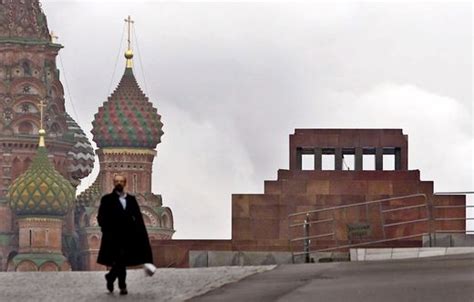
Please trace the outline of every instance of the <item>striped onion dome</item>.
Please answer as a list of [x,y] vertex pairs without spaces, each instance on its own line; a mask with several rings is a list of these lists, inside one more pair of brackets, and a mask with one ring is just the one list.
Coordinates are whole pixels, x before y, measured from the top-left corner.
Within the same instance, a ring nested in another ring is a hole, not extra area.
[[120,147],[155,148],[157,144],[161,142],[161,136],[163,135],[161,117],[157,110],[142,91],[138,85],[133,73],[132,68],[128,66],[118,86],[112,94],[95,115],[92,132],[93,139],[96,143],[98,148],[111,147]]
[[94,164],[94,151],[89,140],[83,131],[75,121],[66,112],[66,120],[68,132],[72,134],[75,144],[72,149],[68,152],[68,156],[70,160],[69,170],[73,179],[78,180],[84,178],[90,174],[93,168]]
[[[75,190],[68,180],[63,177],[54,167],[50,162],[47,155],[47,149],[41,142],[36,155],[27,171],[15,179],[15,180],[10,186],[7,195],[10,205],[14,212],[19,216],[64,216],[73,205],[74,200]],[[44,131],[41,135],[44,137]]]

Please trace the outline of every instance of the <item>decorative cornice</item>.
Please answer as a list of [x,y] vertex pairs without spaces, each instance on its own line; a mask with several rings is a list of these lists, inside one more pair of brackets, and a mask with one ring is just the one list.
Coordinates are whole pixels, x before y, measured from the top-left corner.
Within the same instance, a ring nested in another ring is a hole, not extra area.
[[16,44],[27,45],[35,45],[46,46],[57,49],[58,50],[65,47],[62,45],[57,43],[53,43],[39,40],[26,39],[20,38],[0,38],[0,44],[13,44],[18,45]]
[[86,227],[82,227],[78,230],[78,234],[101,234],[101,228],[98,226],[88,226]]
[[97,150],[97,153],[110,154],[122,154],[141,155],[151,155],[156,156],[157,152],[156,150],[143,148],[102,148]]
[[167,228],[159,227],[153,227],[147,226],[147,231],[151,233],[154,232],[166,233],[170,234],[170,235],[175,233],[176,231],[177,230]]
[[[0,136],[0,145],[3,145],[3,147],[19,148],[23,148],[36,149],[38,146],[38,140],[37,135],[32,135],[30,136]],[[48,145],[48,149],[59,150],[65,150],[69,151],[76,142],[65,141],[53,138],[46,137],[46,144]],[[22,146],[13,146],[10,144],[22,144]]]
[[56,218],[50,217],[21,217],[21,216],[17,218],[19,221],[32,222],[55,222],[62,223],[63,219]]
[[67,261],[66,257],[57,251],[53,252],[38,251],[36,252],[24,253],[20,253],[15,256],[12,260],[16,267],[20,262],[27,260],[31,261],[39,267],[47,262],[54,262],[60,266]]

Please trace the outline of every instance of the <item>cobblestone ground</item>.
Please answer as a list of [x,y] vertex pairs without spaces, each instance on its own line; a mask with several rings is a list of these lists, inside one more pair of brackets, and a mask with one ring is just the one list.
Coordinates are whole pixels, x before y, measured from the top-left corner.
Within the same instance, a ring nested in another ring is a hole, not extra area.
[[276,266],[255,266],[253,267],[227,267],[180,269],[158,269],[153,277],[145,277],[143,270],[127,270],[128,296],[122,296],[118,295],[117,284],[113,294],[108,293],[105,287],[104,272],[69,272],[47,273],[30,272],[12,273],[0,272],[0,302],[21,301],[21,302],[38,301],[133,301],[182,301],[229,283],[234,282],[251,275],[273,269]]

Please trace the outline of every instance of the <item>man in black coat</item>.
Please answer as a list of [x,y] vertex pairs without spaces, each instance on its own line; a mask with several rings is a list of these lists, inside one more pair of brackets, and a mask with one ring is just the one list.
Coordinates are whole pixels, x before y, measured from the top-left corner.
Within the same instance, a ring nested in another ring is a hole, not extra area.
[[126,193],[124,189],[126,185],[126,177],[117,174],[114,178],[114,188],[113,192],[102,197],[97,217],[99,226],[101,227],[102,235],[101,243],[97,263],[111,267],[110,271],[105,276],[109,292],[113,292],[115,280],[118,278],[118,284],[121,295],[127,295],[126,278],[126,266],[134,266],[153,262],[151,249],[147,232],[139,206],[134,196]]

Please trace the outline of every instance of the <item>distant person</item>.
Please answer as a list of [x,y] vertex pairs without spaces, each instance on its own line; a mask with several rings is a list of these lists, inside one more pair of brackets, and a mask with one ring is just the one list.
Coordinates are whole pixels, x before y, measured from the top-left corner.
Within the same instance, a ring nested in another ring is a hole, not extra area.
[[97,263],[111,267],[110,271],[105,276],[107,289],[111,294],[114,289],[114,282],[118,277],[118,286],[120,290],[120,295],[124,295],[128,294],[126,282],[126,267],[144,264],[145,271],[148,275],[152,275],[156,269],[152,264],[152,253],[147,232],[139,206],[134,196],[126,193],[124,189],[126,185],[126,178],[122,175],[116,175],[113,180],[114,186],[113,192],[102,197],[97,217],[98,223],[101,228],[102,234],[101,244],[98,256]]

